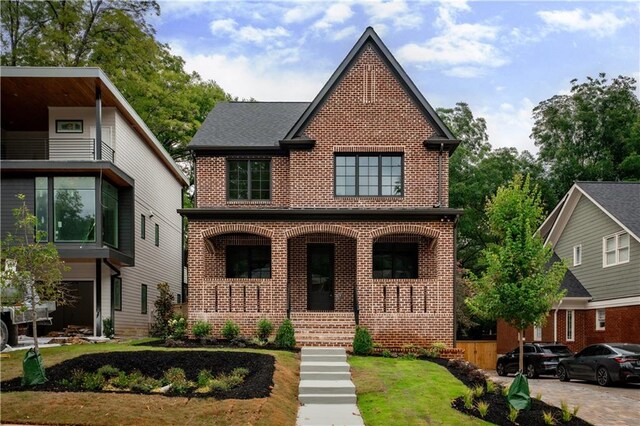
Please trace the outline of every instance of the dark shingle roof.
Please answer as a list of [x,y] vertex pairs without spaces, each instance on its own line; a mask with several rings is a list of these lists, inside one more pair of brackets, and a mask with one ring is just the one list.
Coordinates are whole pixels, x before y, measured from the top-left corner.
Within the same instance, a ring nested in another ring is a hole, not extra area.
[[[561,284],[561,289],[566,290],[565,297],[591,297],[590,293],[586,290],[580,282],[571,271],[568,269],[565,275]],[[550,261],[551,263],[555,263],[560,261],[559,256],[554,252]]]
[[197,132],[188,147],[193,149],[212,148],[253,147],[258,148],[263,147],[274,148],[280,142],[310,104],[306,102],[221,102],[215,106]]
[[578,186],[632,232],[637,236],[640,236],[640,182],[576,182]]

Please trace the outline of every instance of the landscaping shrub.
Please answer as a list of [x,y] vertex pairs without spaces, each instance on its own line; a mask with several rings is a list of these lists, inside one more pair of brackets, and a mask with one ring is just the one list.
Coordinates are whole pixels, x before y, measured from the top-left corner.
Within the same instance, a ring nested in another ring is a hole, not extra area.
[[94,391],[102,390],[106,382],[104,378],[101,374],[97,373],[85,373],[83,379],[82,386],[83,390]]
[[110,339],[114,337],[115,333],[114,331],[113,320],[109,317],[103,319],[103,332],[104,336]]
[[276,334],[275,343],[277,347],[282,348],[292,348],[296,345],[295,335],[295,331],[292,323],[290,319],[285,319],[278,329]]
[[184,370],[180,368],[171,368],[165,372],[164,377],[165,381],[171,384],[170,392],[174,394],[182,395],[187,393],[190,389],[194,387],[194,383],[187,380]]
[[120,372],[120,370],[110,365],[104,365],[97,370],[96,373],[101,375],[106,379],[114,377],[117,377]]
[[212,327],[211,324],[205,321],[196,321],[192,327],[192,331],[195,337],[198,338],[205,338],[209,336],[210,336],[211,331]]
[[257,328],[258,330],[257,335],[259,339],[263,340],[267,340],[273,331],[273,326],[272,322],[265,318],[263,318],[258,321]]
[[429,348],[425,350],[425,355],[429,357],[430,358],[438,358],[443,350],[447,348],[445,344],[440,342],[436,342],[436,343],[431,344]]
[[353,350],[354,354],[359,355],[368,355],[372,352],[373,348],[373,341],[370,334],[367,329],[363,327],[358,326],[357,325],[353,342]]
[[224,338],[228,340],[232,340],[236,338],[240,333],[240,329],[238,325],[233,321],[231,320],[227,320],[223,326],[221,330],[221,333]]
[[387,349],[384,349],[381,353],[382,357],[388,358],[392,357],[392,356],[391,352]]
[[173,309],[174,297],[167,283],[159,283],[157,286],[159,294],[154,304],[154,322],[151,328],[151,335],[155,337],[167,338],[170,334],[169,323],[173,316]]
[[185,317],[180,314],[175,314],[169,322],[169,328],[170,338],[177,340],[183,340],[186,336],[187,326],[187,322]]
[[483,418],[485,417],[487,413],[489,408],[489,404],[483,401],[479,401],[476,406],[481,418]]
[[206,387],[208,386],[210,381],[214,379],[210,371],[206,370],[201,370],[198,375],[197,383],[200,388]]

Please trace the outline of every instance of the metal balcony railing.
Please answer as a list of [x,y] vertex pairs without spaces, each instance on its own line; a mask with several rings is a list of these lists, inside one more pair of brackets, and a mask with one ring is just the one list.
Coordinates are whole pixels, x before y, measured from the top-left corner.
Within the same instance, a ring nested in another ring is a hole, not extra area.
[[[95,160],[95,139],[67,138],[7,138],[1,140],[1,158],[4,160]],[[107,144],[103,141],[101,145],[102,156],[102,160],[113,162],[115,157],[115,151]]]

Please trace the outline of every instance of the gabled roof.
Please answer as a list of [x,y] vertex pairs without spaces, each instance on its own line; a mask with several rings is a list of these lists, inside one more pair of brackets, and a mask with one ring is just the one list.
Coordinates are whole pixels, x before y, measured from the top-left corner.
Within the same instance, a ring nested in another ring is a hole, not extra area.
[[274,149],[279,147],[278,143],[286,134],[303,112],[309,106],[309,102],[220,102],[211,111],[188,146],[192,149],[220,149],[233,148]]
[[640,243],[640,182],[576,182],[540,227],[538,231],[545,238],[545,242],[550,242],[555,245],[563,231],[580,198],[585,197],[589,200]]
[[432,124],[438,136],[455,141],[454,136],[420,92],[377,34],[372,27],[368,27],[363,34],[306,110],[289,131],[284,139],[292,139],[300,136],[310,121],[340,81],[342,77],[369,42],[376,49],[411,97],[415,100],[417,105],[421,108],[425,116]]
[[[587,291],[581,283],[568,268],[561,284],[561,290],[566,290],[564,297],[577,298],[591,298],[591,294]],[[558,255],[554,252],[550,261],[551,264],[562,261],[561,260]]]

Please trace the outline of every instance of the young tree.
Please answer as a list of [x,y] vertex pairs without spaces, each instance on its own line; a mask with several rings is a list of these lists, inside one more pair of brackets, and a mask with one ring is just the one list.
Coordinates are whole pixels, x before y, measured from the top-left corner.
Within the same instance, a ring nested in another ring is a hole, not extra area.
[[[1,259],[7,264],[0,278],[2,290],[10,290],[13,294],[12,300],[23,303],[32,320],[35,353],[39,354],[36,310],[40,302],[55,302],[60,305],[71,304],[74,299],[67,288],[62,282],[63,272],[67,269],[64,263],[59,257],[58,252],[53,243],[37,243],[46,238],[44,231],[35,231],[37,220],[26,205],[24,194],[19,194],[18,199],[23,203],[20,207],[13,210],[16,228],[16,234],[8,234],[2,243]],[[8,302],[3,300],[4,305]]]
[[525,178],[517,174],[507,186],[501,186],[493,197],[487,203],[486,209],[490,232],[497,242],[486,248],[483,253],[486,270],[478,277],[472,274],[471,279],[474,296],[466,300],[467,304],[475,314],[488,319],[501,319],[519,331],[519,368],[523,370],[523,342],[522,337],[525,329],[535,324],[541,324],[554,304],[562,298],[564,292],[560,290],[560,285],[566,270],[564,263],[558,262],[549,266],[553,249],[549,246],[545,246],[541,237],[536,231],[543,218],[543,209],[541,205],[539,190],[531,185],[529,177]]

